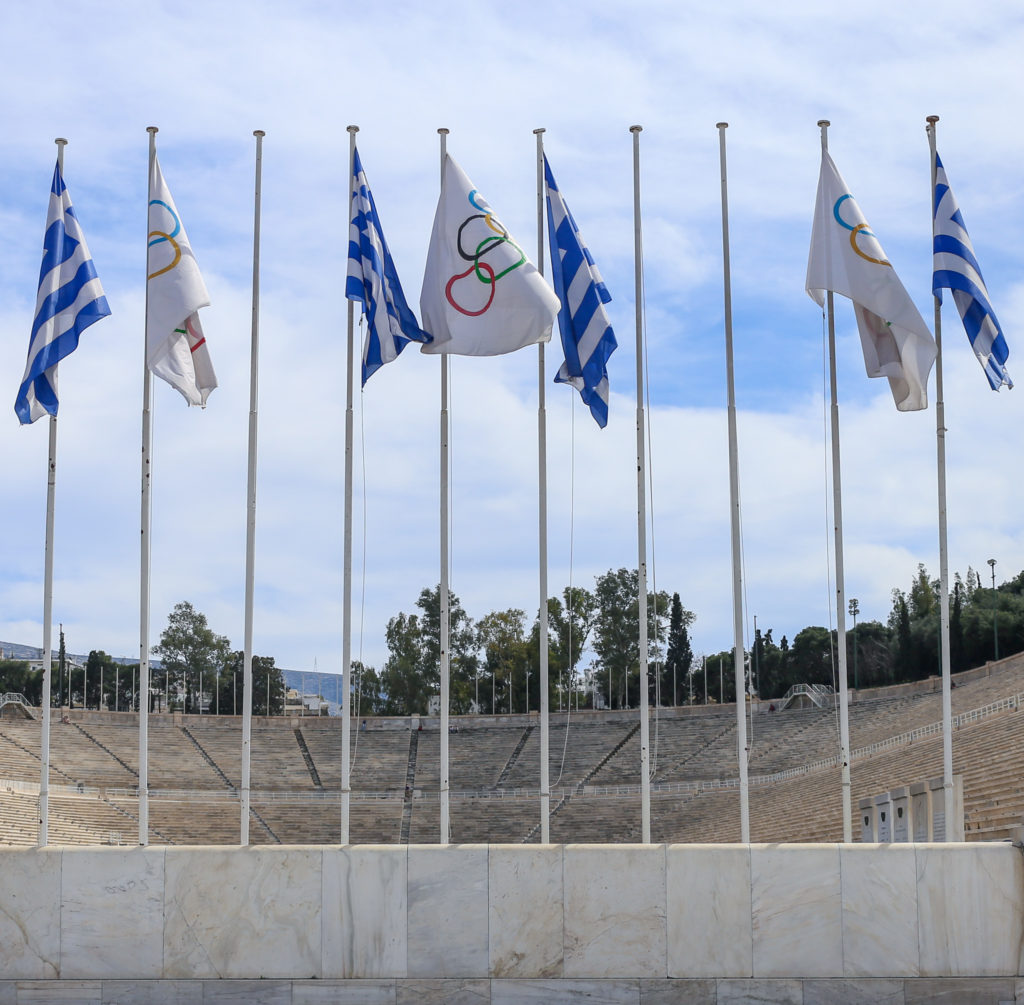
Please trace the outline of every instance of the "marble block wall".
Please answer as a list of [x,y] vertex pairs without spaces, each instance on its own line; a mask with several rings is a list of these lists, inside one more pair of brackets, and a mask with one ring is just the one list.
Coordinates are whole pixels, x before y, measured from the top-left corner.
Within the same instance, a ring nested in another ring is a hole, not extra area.
[[0,981],[360,980],[365,981],[492,981],[520,988],[551,982],[569,984],[668,980],[861,981],[868,979],[1013,978],[1024,973],[1024,857],[1007,843],[883,845],[516,845],[199,848],[195,847],[0,849]]

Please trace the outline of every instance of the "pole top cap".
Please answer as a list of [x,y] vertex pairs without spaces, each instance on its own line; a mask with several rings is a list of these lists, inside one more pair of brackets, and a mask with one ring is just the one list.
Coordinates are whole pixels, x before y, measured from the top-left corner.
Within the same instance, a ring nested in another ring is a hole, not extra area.
[[258,129],[253,131],[253,136],[262,138],[266,135],[265,131]]
[[62,146],[67,145],[68,141],[65,137],[57,137],[54,141],[58,146]]
[[926,117],[926,122],[933,124],[939,120],[939,115],[930,115]]
[[148,133],[153,134],[157,133],[159,131],[158,127],[154,126],[149,126],[146,130]]
[[720,122],[716,123],[716,128],[721,129],[727,128],[728,127],[728,123],[723,121],[724,122]]
[[348,132],[352,134],[358,132],[360,127],[357,125],[350,125],[346,127]]
[[437,132],[442,135],[446,135],[451,131],[445,127],[437,128]]
[[542,134],[546,132],[546,128],[542,127],[533,130],[534,135],[541,134]]
[[640,125],[633,125],[628,128],[631,133],[638,133],[642,131],[643,127]]
[[818,120],[817,125],[820,127],[827,127],[831,124],[829,120],[825,119],[820,119],[822,120]]

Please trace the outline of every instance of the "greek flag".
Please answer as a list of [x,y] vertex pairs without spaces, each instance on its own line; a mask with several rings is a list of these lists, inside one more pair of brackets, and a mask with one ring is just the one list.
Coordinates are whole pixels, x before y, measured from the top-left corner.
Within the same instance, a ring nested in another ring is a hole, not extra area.
[[934,201],[933,272],[933,294],[941,300],[943,287],[950,289],[976,356],[981,364],[992,388],[998,391],[1002,385],[1014,386],[1004,365],[1008,357],[1008,349],[1002,330],[990,303],[987,289],[960,211],[950,187],[941,161],[936,153],[936,185]]
[[569,384],[577,389],[600,427],[605,427],[608,419],[609,384],[607,374],[607,361],[618,345],[603,305],[611,300],[598,269],[556,184],[545,155],[545,169],[550,248],[554,289],[561,303],[558,320],[565,359],[554,380]]
[[362,359],[362,384],[383,365],[394,360],[410,341],[429,343],[433,337],[421,330],[406,300],[390,253],[384,238],[371,192],[358,153],[354,151],[350,225],[349,262],[345,297],[362,303],[367,322],[367,330]]
[[54,172],[49,204],[35,314],[25,372],[15,403],[15,410],[21,424],[30,424],[45,414],[56,416],[58,411],[57,384],[57,364],[77,348],[80,335],[88,326],[111,313],[61,174],[59,161]]

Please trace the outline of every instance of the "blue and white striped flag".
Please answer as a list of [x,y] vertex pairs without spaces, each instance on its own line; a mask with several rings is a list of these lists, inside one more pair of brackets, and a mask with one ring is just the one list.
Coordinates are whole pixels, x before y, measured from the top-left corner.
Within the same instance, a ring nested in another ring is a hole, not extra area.
[[1001,327],[990,303],[987,289],[960,211],[950,187],[941,161],[936,153],[936,187],[934,196],[933,277],[933,293],[941,302],[942,288],[950,289],[976,356],[981,364],[992,388],[998,391],[1002,385],[1013,386],[1005,365],[1009,352]]
[[349,261],[346,288],[346,298],[362,303],[367,325],[362,361],[362,385],[380,367],[396,358],[410,341],[428,343],[433,340],[431,335],[421,329],[407,302],[382,231],[373,199],[358,153],[354,152],[350,223]]
[[58,411],[57,384],[57,364],[77,348],[81,333],[99,319],[109,315],[110,311],[57,162],[54,173],[49,204],[35,314],[25,372],[15,403],[15,410],[21,424],[29,424],[46,414],[56,416]]
[[550,248],[554,289],[561,303],[558,319],[565,360],[554,380],[569,384],[577,389],[600,427],[605,427],[608,420],[609,385],[607,374],[607,361],[618,345],[603,305],[611,300],[598,269],[556,184],[545,155],[545,169]]

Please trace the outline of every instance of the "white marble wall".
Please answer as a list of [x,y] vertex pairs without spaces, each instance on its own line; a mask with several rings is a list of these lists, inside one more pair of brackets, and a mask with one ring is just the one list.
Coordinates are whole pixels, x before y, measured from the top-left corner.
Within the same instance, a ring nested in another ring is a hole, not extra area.
[[[824,992],[840,980],[1014,979],[1024,972],[1024,858],[1008,844],[858,845],[262,847],[0,850],[0,979],[29,981],[176,982],[199,979],[261,980],[264,991],[294,981],[347,979],[385,999],[398,988],[459,985],[471,999],[487,981],[501,1000],[542,1000],[552,982],[570,997],[582,988],[656,987],[675,978],[696,990],[708,979],[761,982],[776,989],[811,980]],[[301,992],[313,1002],[316,987]]]

